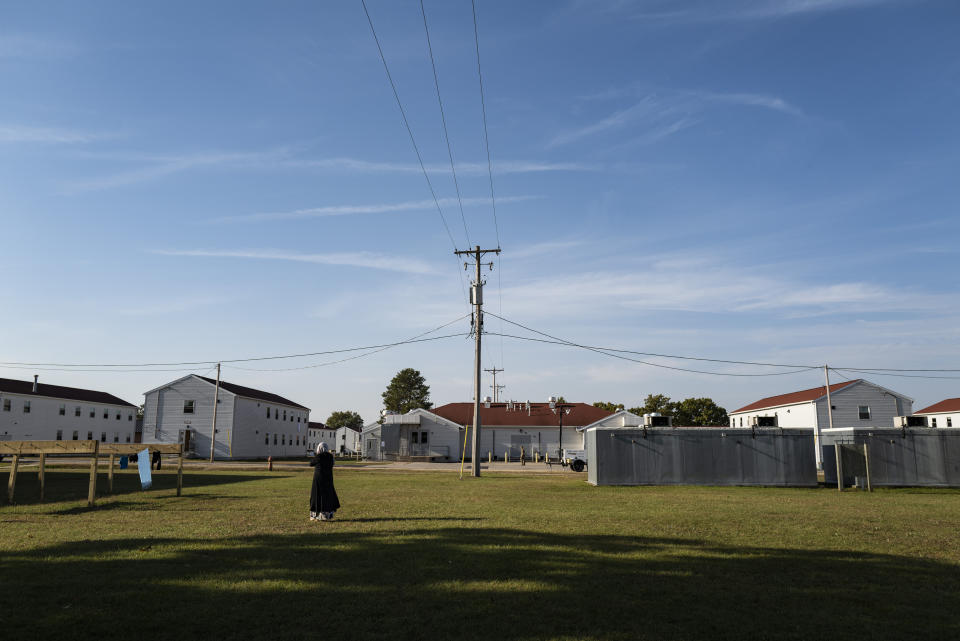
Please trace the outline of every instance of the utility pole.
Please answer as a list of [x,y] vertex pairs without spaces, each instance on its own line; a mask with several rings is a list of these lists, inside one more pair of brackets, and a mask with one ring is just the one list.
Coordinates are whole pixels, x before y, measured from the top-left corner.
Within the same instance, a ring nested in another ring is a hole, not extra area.
[[[480,477],[480,432],[481,428],[480,413],[482,368],[481,361],[481,341],[483,320],[482,311],[483,298],[482,293],[484,282],[481,277],[481,261],[483,256],[488,253],[500,254],[500,248],[482,250],[478,244],[473,250],[455,250],[456,256],[467,255],[474,257],[475,278],[471,288],[471,298],[470,302],[474,307],[473,327],[475,339],[474,396],[474,405],[473,422],[474,428],[472,444],[472,476]],[[490,262],[488,267],[492,270],[494,262]],[[465,269],[469,267],[470,263],[465,263]]]
[[493,390],[493,402],[499,402],[499,390],[506,386],[496,384],[496,376],[498,372],[503,372],[503,369],[494,367],[489,369],[484,369],[484,371],[492,373],[493,379],[493,383],[491,387]]
[[563,418],[564,414],[569,414],[574,406],[573,404],[568,404],[550,397],[549,404],[551,411],[559,416],[559,429],[558,452],[558,460],[563,461],[562,433],[563,423]]
[[220,376],[221,364],[217,363],[217,374],[215,392],[215,399],[213,411],[213,420],[211,432],[210,462],[214,463],[215,445],[216,422],[219,399]]
[[[834,427],[833,420],[833,410],[832,406],[829,373],[829,369],[828,365],[824,365],[824,370],[826,387],[828,424],[831,429]],[[816,458],[818,462],[818,468],[822,469],[823,465],[822,458],[822,451],[820,427],[818,418],[817,422],[816,445]]]

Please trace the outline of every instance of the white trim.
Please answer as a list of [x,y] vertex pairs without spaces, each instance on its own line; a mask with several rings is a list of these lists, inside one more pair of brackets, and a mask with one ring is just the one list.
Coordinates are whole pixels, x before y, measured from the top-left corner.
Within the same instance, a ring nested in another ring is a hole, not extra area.
[[[626,409],[624,409],[585,426],[577,427],[575,431],[582,432],[590,429],[606,427],[621,429],[637,429],[643,427],[642,423],[643,417],[636,414]],[[641,424],[636,426],[605,426],[600,424],[613,418],[626,415],[630,415],[640,419]]]

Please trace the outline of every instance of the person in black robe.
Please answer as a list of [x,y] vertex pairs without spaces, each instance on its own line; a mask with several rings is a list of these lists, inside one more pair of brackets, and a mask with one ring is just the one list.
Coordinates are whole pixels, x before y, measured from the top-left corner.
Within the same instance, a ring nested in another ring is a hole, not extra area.
[[341,507],[334,487],[332,470],[334,465],[334,458],[325,442],[318,445],[315,456],[310,459],[310,466],[314,467],[314,472],[310,502],[310,520],[333,520],[335,511]]

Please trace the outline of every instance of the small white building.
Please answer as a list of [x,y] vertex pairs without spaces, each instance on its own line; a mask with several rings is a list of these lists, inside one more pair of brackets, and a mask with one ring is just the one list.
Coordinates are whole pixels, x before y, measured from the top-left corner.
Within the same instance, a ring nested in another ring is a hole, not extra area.
[[346,455],[355,454],[361,451],[361,430],[345,426],[337,429],[335,441],[337,453]]
[[113,443],[135,443],[137,406],[105,392],[40,383],[36,376],[34,382],[0,378],[0,437],[4,440],[96,440]]
[[[219,459],[237,459],[303,456],[308,447],[309,408],[272,393],[227,382],[221,380],[216,422],[215,457]],[[145,392],[143,439],[144,443],[184,443],[186,452],[201,458],[210,457],[213,412],[216,383],[213,379],[192,374]]]
[[[480,409],[481,432],[480,455],[485,461],[489,456],[501,460],[507,455],[512,459],[519,458],[522,452],[530,461],[536,455],[554,458],[559,454],[561,426],[564,449],[582,449],[584,436],[577,429],[610,416],[611,412],[583,403],[565,403],[560,407],[551,408],[549,403],[511,402],[482,403]],[[386,414],[382,425],[372,424],[364,428],[362,435],[364,457],[370,458],[395,458],[422,457],[437,461],[459,460],[464,454],[469,459],[472,455],[472,436],[467,430],[472,430],[473,416],[473,402],[447,404],[429,410],[417,409],[401,415]]]
[[[822,464],[822,453],[819,441],[819,431],[831,427],[828,410],[826,385],[815,388],[764,398],[729,413],[731,427],[763,427],[810,428],[815,438],[818,465]],[[832,426],[836,428],[847,427],[893,427],[895,417],[912,414],[913,399],[862,379],[831,384]]]
[[315,453],[316,447],[322,442],[326,442],[332,453],[336,449],[335,445],[337,430],[327,428],[325,424],[321,422],[310,422],[308,426],[308,437],[307,452],[311,455]]
[[915,415],[926,417],[927,426],[931,428],[960,428],[960,398],[951,398],[942,401],[916,412]]

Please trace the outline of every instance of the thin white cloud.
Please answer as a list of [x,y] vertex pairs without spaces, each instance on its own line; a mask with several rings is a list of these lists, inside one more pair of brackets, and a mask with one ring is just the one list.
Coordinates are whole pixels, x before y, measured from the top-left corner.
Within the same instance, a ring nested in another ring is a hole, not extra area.
[[97,134],[69,129],[15,125],[0,125],[0,143],[29,143],[52,144],[77,144],[93,142],[109,137],[103,134]]
[[7,59],[39,59],[68,58],[76,55],[82,50],[75,44],[64,40],[43,36],[27,34],[0,34],[0,60]]
[[603,13],[625,15],[636,20],[669,23],[686,23],[701,22],[775,20],[814,14],[873,8],[883,5],[906,4],[915,0],[733,0],[722,2],[714,0],[703,0],[681,3],[669,0],[639,3],[619,0],[612,3],[602,3]]
[[368,252],[303,253],[274,249],[229,250],[212,250],[198,249],[196,250],[153,250],[151,253],[167,256],[246,259],[289,261],[317,264],[360,267],[416,274],[432,274],[436,271],[428,262],[419,259],[390,256]]
[[648,120],[661,118],[665,115],[676,111],[673,107],[664,105],[652,96],[649,96],[631,106],[617,111],[599,120],[582,127],[562,132],[553,137],[547,146],[552,147],[571,143],[590,136],[626,126],[641,119]]
[[[285,161],[284,165],[300,168],[310,168],[375,173],[418,173],[422,171],[419,164],[362,160],[348,157],[322,159],[293,159]],[[573,162],[518,161],[503,161],[492,164],[493,172],[500,175],[513,174],[559,172],[600,171],[602,168],[593,164]],[[463,175],[486,175],[488,170],[486,163],[476,162],[458,162],[456,166],[457,172]],[[428,165],[424,168],[430,173],[442,173],[450,170],[448,165]]]
[[[364,205],[341,205],[306,208],[282,212],[268,212],[242,215],[218,217],[209,221],[215,223],[260,222],[268,221],[289,220],[369,214],[388,213],[435,209],[436,203],[432,200],[419,200],[396,203],[387,203]],[[502,204],[527,201],[539,198],[536,196],[507,196],[497,198],[497,202]],[[461,200],[465,207],[490,204],[490,198],[465,198]],[[453,207],[459,202],[453,198],[441,198],[437,201],[442,207]]]
[[778,97],[764,94],[746,93],[722,93],[701,91],[692,93],[706,101],[725,103],[736,105],[759,107],[802,118],[804,114],[801,109]]

